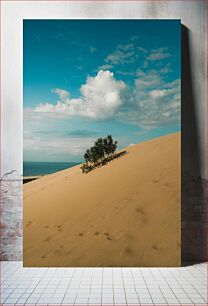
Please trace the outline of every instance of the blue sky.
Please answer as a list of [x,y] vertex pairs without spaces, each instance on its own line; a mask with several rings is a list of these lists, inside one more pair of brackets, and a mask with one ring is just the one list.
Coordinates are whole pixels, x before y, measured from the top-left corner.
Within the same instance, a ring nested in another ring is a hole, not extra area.
[[98,138],[111,133],[118,142],[120,148],[180,130],[180,35],[181,25],[179,20],[24,20],[24,160],[33,161],[82,161],[83,152]]

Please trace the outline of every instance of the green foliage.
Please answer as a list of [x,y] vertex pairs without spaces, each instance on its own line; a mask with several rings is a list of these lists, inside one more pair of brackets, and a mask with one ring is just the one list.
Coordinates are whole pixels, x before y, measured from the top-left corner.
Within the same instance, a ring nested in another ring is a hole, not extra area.
[[81,167],[82,173],[87,173],[92,170],[92,166],[87,162],[83,164],[82,165]]
[[97,166],[102,165],[107,162],[110,156],[111,158],[116,151],[117,147],[117,141],[113,141],[112,135],[108,135],[107,137],[103,138],[99,138],[95,141],[94,146],[93,146],[89,149],[87,149],[84,155],[85,162],[81,167],[83,173],[87,173]]

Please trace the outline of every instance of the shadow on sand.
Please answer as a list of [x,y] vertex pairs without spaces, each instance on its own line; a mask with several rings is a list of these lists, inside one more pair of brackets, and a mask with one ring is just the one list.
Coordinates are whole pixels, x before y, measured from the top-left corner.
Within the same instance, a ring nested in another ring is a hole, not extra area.
[[118,159],[127,154],[129,153],[125,150],[114,154],[110,156],[105,158],[103,161],[95,163],[96,164],[90,165],[89,169],[85,170],[86,171],[82,172],[86,174],[96,169],[97,168],[99,168],[111,162],[116,159]]

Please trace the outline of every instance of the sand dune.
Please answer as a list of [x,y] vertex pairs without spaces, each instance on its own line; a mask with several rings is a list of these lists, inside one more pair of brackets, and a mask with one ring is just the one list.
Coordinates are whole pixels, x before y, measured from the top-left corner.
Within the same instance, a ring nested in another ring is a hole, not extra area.
[[87,174],[83,174],[78,166],[49,175],[24,185],[24,266],[87,266],[91,267],[104,266],[180,266],[181,262],[180,231],[181,226],[180,179],[180,133],[175,133],[126,148],[127,154],[118,159],[112,161],[108,164]]

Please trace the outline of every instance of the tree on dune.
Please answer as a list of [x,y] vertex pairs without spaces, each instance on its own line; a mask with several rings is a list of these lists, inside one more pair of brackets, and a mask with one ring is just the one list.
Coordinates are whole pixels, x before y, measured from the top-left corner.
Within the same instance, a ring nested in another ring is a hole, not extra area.
[[82,164],[81,168],[83,173],[86,173],[90,171],[94,168],[102,165],[109,161],[113,156],[115,154],[117,147],[117,141],[114,141],[112,135],[108,135],[107,137],[103,138],[98,138],[95,142],[93,146],[91,148],[87,149],[84,155],[85,163]]

